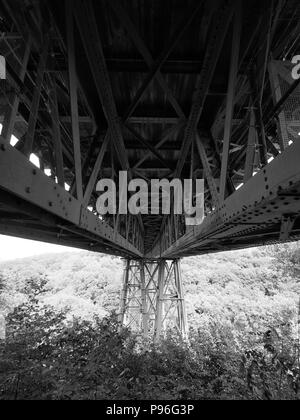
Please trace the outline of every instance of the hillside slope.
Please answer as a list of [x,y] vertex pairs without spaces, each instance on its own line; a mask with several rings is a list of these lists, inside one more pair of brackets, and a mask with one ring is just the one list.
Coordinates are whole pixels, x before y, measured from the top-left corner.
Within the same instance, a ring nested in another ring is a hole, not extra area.
[[[299,253],[299,244],[274,248],[266,248],[189,258],[182,261],[182,268],[189,321],[191,328],[199,329],[206,340],[210,339],[211,331],[220,336],[220,340],[228,339],[236,343],[237,347],[243,346],[251,337],[255,340],[269,328],[281,329],[285,326],[296,328],[300,290],[300,277],[297,268],[298,261],[292,261]],[[70,316],[77,316],[89,320],[94,315],[104,316],[118,309],[122,275],[123,263],[120,259],[93,253],[82,252],[73,254],[50,255],[0,264],[0,276],[4,285],[1,295],[2,312],[7,312],[26,299],[26,285],[29,279],[43,279],[47,291],[43,296],[44,302],[58,309],[68,308]]]
[[[191,338],[187,344],[173,335],[155,345],[142,341],[125,329],[121,334],[115,316],[105,317],[118,308],[123,264],[121,260],[89,253],[55,255],[17,261],[0,265],[0,399],[49,399],[53,400],[96,399],[242,399],[299,399],[300,385],[299,311],[300,281],[300,246],[294,245],[266,248],[242,252],[212,255],[184,260],[182,266]],[[6,318],[6,340],[1,340],[1,312]],[[93,315],[101,315],[96,320]]]

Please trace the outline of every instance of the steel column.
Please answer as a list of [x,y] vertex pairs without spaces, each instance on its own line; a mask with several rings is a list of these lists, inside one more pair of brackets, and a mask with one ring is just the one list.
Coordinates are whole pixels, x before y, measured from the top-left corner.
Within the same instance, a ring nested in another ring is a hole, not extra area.
[[[20,102],[18,95],[13,95],[12,104],[9,108],[4,117],[2,133],[3,138],[9,143],[13,134],[19,106]],[[31,47],[31,43],[29,40],[26,44],[22,63],[22,67],[19,74],[20,79],[23,83],[25,78],[28,62],[30,57]]]
[[72,127],[73,145],[74,155],[75,171],[76,191],[77,199],[81,202],[83,199],[82,173],[81,150],[81,145],[79,121],[78,100],[78,84],[76,68],[75,50],[74,33],[74,26],[73,5],[70,0],[66,0],[66,9],[68,49],[69,84],[70,93],[71,117]]
[[188,339],[188,328],[180,266],[180,260],[174,260],[170,261],[164,260],[127,260],[125,265],[123,286],[121,296],[119,320],[122,325],[142,334],[146,339],[153,338],[156,342],[170,330],[176,331],[184,339]]
[[253,108],[251,108],[250,115],[250,123],[248,137],[247,151],[246,156],[245,171],[244,178],[244,182],[246,182],[253,176],[255,157],[257,138],[256,124],[255,115]]
[[36,81],[36,85],[30,110],[30,114],[28,124],[28,130],[24,146],[24,153],[28,158],[32,152],[34,144],[34,139],[38,117],[42,90],[47,60],[49,48],[50,40],[50,36],[48,33],[45,38],[45,43],[39,62]]
[[241,3],[237,7],[237,11],[235,15],[235,22],[232,43],[231,65],[230,69],[227,98],[226,109],[226,114],[224,135],[222,159],[220,191],[220,201],[223,202],[226,197],[226,187],[229,158],[229,153],[231,141],[232,129],[232,125],[234,113],[235,97],[236,84],[239,64],[240,46],[242,26],[242,14]]

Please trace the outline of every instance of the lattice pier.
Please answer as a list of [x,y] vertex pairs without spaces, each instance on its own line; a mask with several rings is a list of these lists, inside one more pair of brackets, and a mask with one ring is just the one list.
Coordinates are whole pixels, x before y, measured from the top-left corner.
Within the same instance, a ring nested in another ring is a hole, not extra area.
[[188,329],[180,265],[180,260],[176,259],[171,261],[163,260],[126,260],[120,310],[120,320],[121,324],[132,329],[134,331],[140,331],[145,337],[149,337],[153,336],[156,341],[168,331],[172,329],[177,331],[185,340],[188,336]]

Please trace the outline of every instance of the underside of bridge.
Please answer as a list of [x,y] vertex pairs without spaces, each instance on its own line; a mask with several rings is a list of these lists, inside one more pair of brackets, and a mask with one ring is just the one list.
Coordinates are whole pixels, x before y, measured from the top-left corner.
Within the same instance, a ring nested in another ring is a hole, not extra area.
[[[156,280],[155,319],[146,321],[143,288],[145,273],[151,284],[157,272],[166,281],[168,273],[178,271],[178,258],[296,240],[300,238],[300,89],[297,57],[300,53],[300,5],[298,0],[202,0],[0,0],[0,55],[6,60],[6,80],[0,80],[0,122],[3,126],[0,141],[0,233],[4,234],[120,256],[127,260],[127,294],[133,271],[138,267],[141,312],[144,316],[143,328],[161,329],[164,322],[159,301],[168,302]],[[187,226],[184,215],[169,214],[111,215],[100,217],[96,210],[97,193],[95,187],[98,179],[109,178],[117,183],[119,171],[127,171],[129,179],[141,178],[150,185],[152,179],[205,179],[205,220],[198,226]],[[180,330],[186,330],[184,309],[180,308],[182,297],[177,274],[172,276]],[[123,319],[130,306],[128,298],[123,309]]]

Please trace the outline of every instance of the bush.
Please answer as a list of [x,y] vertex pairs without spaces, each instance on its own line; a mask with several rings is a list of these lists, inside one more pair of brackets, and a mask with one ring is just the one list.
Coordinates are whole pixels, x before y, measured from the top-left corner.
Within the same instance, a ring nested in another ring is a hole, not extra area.
[[286,348],[279,354],[275,354],[268,340],[263,351],[248,351],[242,356],[223,344],[219,343],[212,347],[203,345],[201,334],[196,331],[192,332],[190,343],[185,343],[172,335],[158,345],[148,345],[144,347],[140,339],[127,330],[119,331],[119,325],[115,316],[103,320],[95,319],[91,322],[75,320],[68,321],[65,313],[57,313],[50,307],[41,306],[34,298],[27,303],[20,306],[9,316],[7,341],[0,346],[0,399],[11,400],[53,400],[164,399],[168,400],[197,399],[298,399],[299,375],[297,365],[290,348]]

